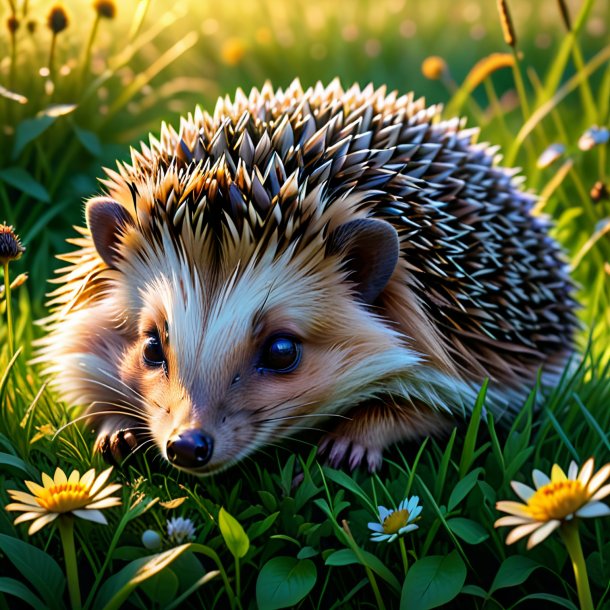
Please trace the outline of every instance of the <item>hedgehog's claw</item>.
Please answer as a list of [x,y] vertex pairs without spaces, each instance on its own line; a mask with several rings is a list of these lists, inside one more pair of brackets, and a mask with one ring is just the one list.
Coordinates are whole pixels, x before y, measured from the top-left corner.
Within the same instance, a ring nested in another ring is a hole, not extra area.
[[346,462],[352,472],[364,462],[366,462],[369,472],[375,472],[381,467],[382,461],[382,450],[377,448],[367,446],[354,441],[346,437],[332,435],[328,435],[319,444],[318,455],[323,454],[328,452],[327,460],[328,464],[334,468],[339,468]]
[[96,444],[96,451],[99,451],[106,462],[115,466],[120,466],[123,461],[135,450],[138,445],[138,441],[134,432],[128,429],[122,429],[109,434],[101,434],[98,438]]

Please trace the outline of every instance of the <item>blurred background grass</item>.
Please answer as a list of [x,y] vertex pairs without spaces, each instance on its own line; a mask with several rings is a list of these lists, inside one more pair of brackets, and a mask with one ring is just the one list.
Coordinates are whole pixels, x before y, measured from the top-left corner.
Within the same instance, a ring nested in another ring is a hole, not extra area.
[[[16,271],[29,270],[35,313],[41,315],[46,282],[57,265],[52,256],[67,249],[65,238],[72,235],[71,225],[83,222],[82,199],[98,192],[102,166],[128,157],[128,149],[151,131],[157,134],[162,120],[174,123],[198,103],[212,112],[217,97],[259,85],[268,79],[281,88],[298,76],[305,86],[339,77],[344,85],[372,83],[425,96],[430,103],[448,103],[476,63],[492,53],[511,51],[504,41],[496,2],[479,0],[335,0],[201,2],[181,0],[99,0],[95,3],[74,0],[63,2],[3,0],[1,6],[0,84],[4,87],[0,104],[0,219],[15,225],[29,251]],[[607,145],[583,154],[576,146],[579,136],[594,124],[607,124],[610,75],[607,61],[587,79],[596,107],[587,109],[582,90],[576,87],[514,153],[514,163],[523,168],[526,188],[552,195],[540,207],[555,218],[555,233],[578,264],[575,276],[582,286],[583,319],[597,325],[598,344],[610,345],[610,247],[604,233],[610,210],[607,199],[594,203],[589,192],[599,180],[607,186]],[[557,0],[509,1],[531,113],[536,107],[537,88],[548,78],[568,31]],[[482,127],[481,139],[510,149],[526,117],[515,90],[512,69],[499,69],[467,98],[461,109],[470,124]],[[606,0],[565,1],[572,24],[581,10],[587,14],[577,40],[585,63],[607,45],[610,5]],[[563,143],[574,166],[558,172],[558,164],[540,171],[535,160],[552,141]],[[422,74],[422,61],[433,54],[447,62],[445,78],[433,81]],[[60,32],[48,19],[53,8],[65,12],[68,24]],[[563,83],[578,72],[579,66],[570,59],[561,74]]]

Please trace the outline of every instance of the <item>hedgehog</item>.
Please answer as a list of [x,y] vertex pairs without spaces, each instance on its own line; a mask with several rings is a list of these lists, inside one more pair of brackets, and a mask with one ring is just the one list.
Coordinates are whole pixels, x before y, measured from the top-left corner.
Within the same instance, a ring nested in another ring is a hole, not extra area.
[[440,106],[427,106],[423,99],[370,86],[345,89],[337,81],[304,89],[297,80],[284,90],[271,85],[219,99],[212,115],[198,108],[175,128],[163,124],[159,133],[101,180],[102,192],[86,202],[86,228],[79,228],[50,298],[51,311],[39,355],[61,396],[70,403],[85,405],[97,434],[96,447],[108,460],[118,462],[150,444],[174,467],[201,476],[222,470],[263,447],[312,427],[322,431],[318,448],[332,466],[380,468],[384,450],[394,443],[440,434],[470,413],[482,383],[489,379],[488,406],[501,418],[517,411],[539,375],[550,384],[566,364],[577,325],[573,289],[559,245],[549,236],[549,222],[532,214],[534,196],[522,190],[518,170],[499,167],[498,149],[477,142],[478,132],[459,119],[442,120]]

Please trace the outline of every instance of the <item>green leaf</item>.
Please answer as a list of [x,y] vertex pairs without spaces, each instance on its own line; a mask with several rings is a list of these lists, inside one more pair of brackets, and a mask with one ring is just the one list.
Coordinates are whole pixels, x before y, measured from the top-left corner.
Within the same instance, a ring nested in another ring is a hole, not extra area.
[[525,582],[530,575],[536,568],[541,567],[538,563],[531,559],[520,555],[513,555],[506,558],[502,563],[493,581],[489,592],[490,595],[498,589],[517,586]]
[[397,593],[400,589],[400,584],[398,580],[394,575],[376,555],[359,548],[360,559],[353,549],[341,549],[333,553],[327,557],[325,563],[331,566],[341,566],[350,565],[358,563],[369,568],[389,584]]
[[179,580],[175,573],[170,568],[166,568],[153,576],[141,584],[141,589],[148,597],[152,602],[164,607],[170,603],[175,597],[177,593],[179,585]]
[[477,468],[468,474],[456,484],[448,500],[448,510],[449,512],[456,508],[459,504],[470,492],[477,482],[479,474],[483,471],[483,468]]
[[229,550],[235,558],[242,558],[248,551],[250,544],[248,537],[240,523],[221,506],[218,518],[218,522],[222,536]]
[[30,196],[41,201],[46,202],[50,202],[50,196],[44,187],[38,182],[24,169],[20,167],[10,167],[0,171],[0,180]]
[[317,576],[317,571],[313,562],[307,559],[301,560],[285,556],[279,556],[268,561],[261,570],[258,576],[256,586],[256,595],[258,607],[262,610],[273,610],[295,606],[299,602],[309,593],[315,584]]
[[487,539],[489,535],[482,525],[470,519],[462,518],[454,518],[446,520],[449,527],[456,535],[469,544],[475,545],[480,543]]
[[349,475],[342,471],[329,468],[325,466],[323,470],[324,475],[331,480],[341,486],[350,491],[355,495],[360,498],[373,514],[377,512],[377,507],[373,505],[367,494],[363,490]]
[[35,474],[30,466],[20,458],[11,454],[0,452],[0,471],[5,470],[12,472],[16,472],[21,476],[35,478]]
[[15,131],[15,139],[12,158],[16,160],[26,146],[31,142],[37,138],[49,128],[55,122],[56,117],[46,115],[37,117],[30,119],[25,119],[18,124]]
[[62,600],[66,582],[63,572],[55,560],[43,551],[32,545],[10,536],[0,534],[0,548],[21,574],[25,578],[34,586],[46,604],[51,608],[55,608],[59,610],[64,607]]
[[250,541],[254,540],[268,530],[275,522],[279,514],[279,511],[276,511],[262,520],[253,524],[248,531],[248,537]]
[[404,582],[403,586],[400,606],[401,610],[426,610],[444,605],[454,599],[460,592],[464,584],[466,576],[466,567],[457,551],[452,551],[448,556],[428,556],[417,561],[410,567]]
[[[542,593],[537,593],[528,595],[520,599],[514,607],[518,607],[523,602],[533,600],[543,600],[547,602],[551,602],[563,607],[567,608],[570,610],[579,610],[577,605],[567,599],[552,594]],[[546,605],[538,604],[534,604],[534,607],[547,607]],[[530,604],[526,607],[532,607]]]
[[488,387],[489,379],[486,379],[481,388],[472,411],[464,442],[459,468],[459,472],[461,479],[465,476],[474,460],[475,449],[481,417]]
[[14,579],[6,577],[0,577],[0,593],[7,594],[18,598],[36,609],[42,609],[46,608],[43,602],[22,583]]
[[185,551],[190,548],[191,544],[185,544],[164,552],[140,559],[134,560],[117,573],[107,579],[100,589],[93,605],[94,610],[117,610],[129,596],[140,584],[159,573],[167,567]]
[[297,555],[298,560],[299,559],[307,559],[315,556],[319,553],[318,552],[317,550],[310,546],[306,546],[301,549]]
[[81,128],[73,124],[73,129],[78,140],[85,149],[93,156],[98,157],[102,154],[102,147],[98,136],[93,132]]

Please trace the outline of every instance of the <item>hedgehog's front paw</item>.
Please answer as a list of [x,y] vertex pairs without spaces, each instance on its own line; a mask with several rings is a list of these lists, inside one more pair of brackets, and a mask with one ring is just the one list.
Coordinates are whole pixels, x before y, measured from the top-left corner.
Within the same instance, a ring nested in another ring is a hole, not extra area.
[[96,443],[95,450],[101,453],[105,461],[109,464],[119,466],[128,456],[134,452],[138,445],[138,440],[134,432],[128,429],[122,429],[111,433],[103,433],[99,435]]
[[355,441],[347,437],[330,434],[323,438],[319,446],[318,454],[327,454],[327,463],[334,468],[339,468],[346,463],[351,471],[360,466],[363,462],[367,464],[369,472],[375,472],[381,467],[382,461],[382,449],[365,445]]

